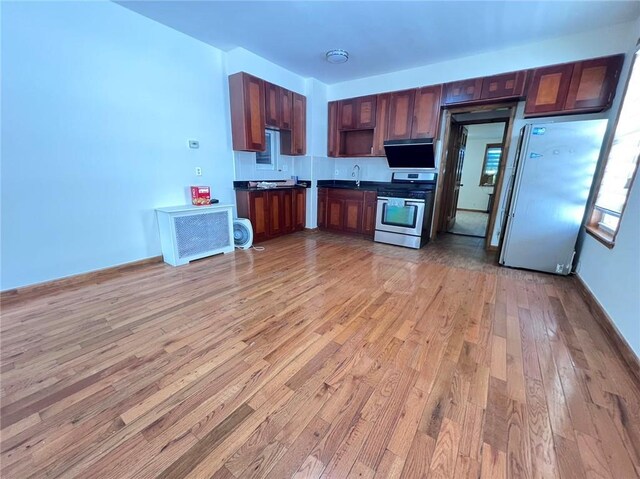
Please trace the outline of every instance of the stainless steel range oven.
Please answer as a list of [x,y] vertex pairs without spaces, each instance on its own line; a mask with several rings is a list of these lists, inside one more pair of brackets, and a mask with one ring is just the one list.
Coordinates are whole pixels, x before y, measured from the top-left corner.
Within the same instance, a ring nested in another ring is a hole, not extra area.
[[391,186],[379,188],[377,195],[376,224],[374,241],[403,246],[417,249],[423,246],[429,240],[434,197],[437,175],[433,173],[393,173]]

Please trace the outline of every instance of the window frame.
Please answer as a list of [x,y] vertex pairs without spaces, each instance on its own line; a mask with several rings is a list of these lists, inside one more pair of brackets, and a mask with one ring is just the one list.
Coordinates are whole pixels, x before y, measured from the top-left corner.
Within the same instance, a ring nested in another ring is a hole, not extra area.
[[[637,46],[632,58],[618,110],[613,128],[607,140],[607,144],[602,154],[602,161],[597,175],[594,181],[594,188],[592,197],[590,202],[585,224],[585,230],[588,234],[611,250],[615,245],[616,238],[620,230],[621,223],[629,201],[629,198],[640,168],[640,155],[636,160],[636,166],[630,180],[626,198],[623,206],[619,214],[596,205],[606,168],[609,161],[612,147],[616,138],[620,118],[625,102],[634,68],[640,68],[640,46]],[[615,231],[605,225],[601,225],[601,221],[606,214],[618,217],[618,223]]]
[[[479,182],[479,186],[484,187],[495,187],[495,180],[498,174],[500,165],[504,151],[503,143],[490,143],[486,144],[483,162]],[[500,157],[497,170],[496,175],[494,175],[494,180],[493,184],[488,184],[483,182],[483,177],[485,177],[485,171],[487,163],[488,157],[488,153],[491,148],[500,148]]]
[[[279,152],[280,134],[279,130],[265,129],[265,143],[267,146],[263,152],[256,153],[255,162],[256,170],[276,170],[279,159]],[[261,153],[264,154],[264,158],[269,160],[269,163],[260,162],[260,157]]]

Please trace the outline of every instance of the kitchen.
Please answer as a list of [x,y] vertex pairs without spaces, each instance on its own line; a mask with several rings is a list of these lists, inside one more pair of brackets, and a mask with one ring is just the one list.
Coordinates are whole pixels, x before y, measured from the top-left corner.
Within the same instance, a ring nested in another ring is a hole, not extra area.
[[[246,189],[246,182],[235,182],[238,216],[252,221],[254,240],[258,242],[302,229],[302,208],[310,218],[309,210],[317,205],[316,219],[319,230],[358,235],[380,242],[419,249],[453,227],[455,219],[446,216],[456,209],[460,179],[464,158],[464,145],[456,147],[454,120],[464,114],[471,124],[501,120],[506,122],[501,159],[494,180],[493,196],[497,198],[490,211],[486,237],[486,250],[497,251],[507,229],[506,219],[516,216],[509,209],[514,188],[527,183],[529,177],[520,175],[515,183],[517,155],[510,150],[511,138],[521,133],[513,129],[514,123],[540,124],[557,121],[564,122],[576,115],[585,120],[609,109],[615,94],[625,55],[616,55],[454,82],[328,102],[327,150],[329,158],[349,158],[359,160],[353,166],[350,180],[338,179],[340,173],[337,168],[333,180],[318,179],[306,195],[307,209],[299,191],[294,205],[289,198],[268,200],[277,193]],[[297,94],[240,71],[229,77],[233,142],[235,150],[262,152],[267,139],[278,129],[281,155],[302,156],[306,153],[304,130],[306,122],[306,99],[298,94],[298,109],[290,98]],[[581,166],[586,176],[579,181],[585,188],[572,193],[583,202],[573,220],[559,229],[565,237],[540,248],[547,250],[555,248],[556,263],[499,261],[504,264],[569,275],[573,268],[575,248],[596,163],[606,128],[606,121],[601,121],[597,134],[592,134],[588,121],[574,128],[594,140],[580,152],[590,158],[589,166]],[[379,174],[392,181],[362,181],[362,167],[369,169],[368,161],[386,160],[387,168],[378,168]],[[270,146],[270,151],[275,158],[272,168],[286,176],[288,167],[285,159],[277,169],[278,151]],[[551,211],[561,206],[561,200],[544,206]],[[510,156],[509,177],[503,181]],[[302,182],[307,187],[313,183],[310,178]],[[570,150],[579,148],[579,137]],[[298,217],[295,227],[291,214]],[[543,132],[546,128],[538,127],[535,132]]]
[[[638,477],[640,459],[635,438],[640,437],[640,295],[640,181],[634,181],[638,141],[640,5],[636,2],[260,2],[100,1],[85,2],[2,2],[2,200],[0,378],[1,477],[377,478],[466,477]],[[466,209],[486,214],[484,236],[457,235]],[[177,254],[163,253],[179,230]],[[214,252],[207,255],[193,247],[203,243]],[[480,199],[466,200],[472,186]]]

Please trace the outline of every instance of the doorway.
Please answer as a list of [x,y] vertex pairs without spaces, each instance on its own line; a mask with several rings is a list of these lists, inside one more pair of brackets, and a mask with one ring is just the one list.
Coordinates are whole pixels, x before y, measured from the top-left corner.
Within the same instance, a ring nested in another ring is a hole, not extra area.
[[492,249],[491,240],[502,182],[503,173],[513,119],[515,112],[515,105],[492,105],[494,106],[475,107],[475,111],[453,109],[445,112],[445,125],[444,152],[440,167],[442,179],[438,193],[437,217],[438,221],[436,232],[477,238],[483,241],[485,248]]

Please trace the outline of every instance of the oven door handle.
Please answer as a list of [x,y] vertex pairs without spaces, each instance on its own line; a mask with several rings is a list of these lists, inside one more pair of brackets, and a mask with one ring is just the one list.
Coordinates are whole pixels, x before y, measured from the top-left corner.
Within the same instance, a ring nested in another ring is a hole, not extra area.
[[377,197],[378,202],[379,201],[388,202],[392,199],[396,199],[401,200],[405,202],[405,204],[411,204],[418,205],[425,204],[425,200],[417,199],[398,198],[384,197]]

